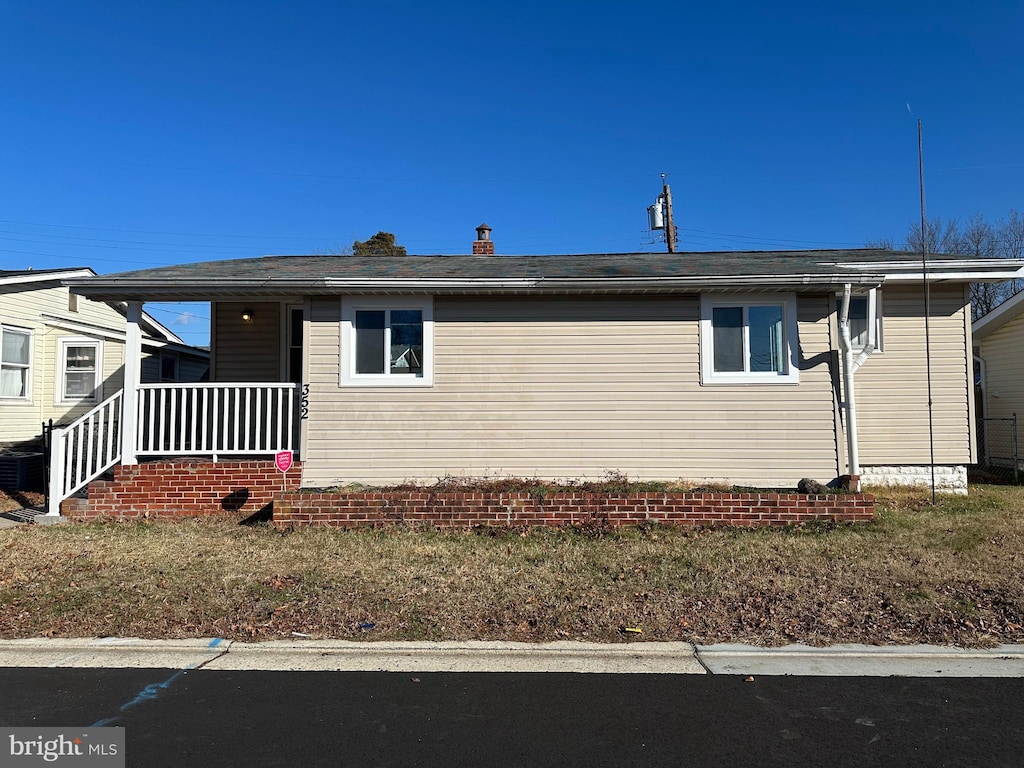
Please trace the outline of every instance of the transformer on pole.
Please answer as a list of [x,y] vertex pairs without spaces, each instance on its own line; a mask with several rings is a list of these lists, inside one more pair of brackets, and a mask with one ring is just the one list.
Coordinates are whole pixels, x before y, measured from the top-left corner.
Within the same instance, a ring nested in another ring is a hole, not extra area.
[[657,198],[654,204],[648,207],[649,227],[652,231],[664,231],[668,253],[676,253],[676,241],[677,235],[673,220],[671,191],[666,179],[666,174],[661,174],[663,185],[662,193]]

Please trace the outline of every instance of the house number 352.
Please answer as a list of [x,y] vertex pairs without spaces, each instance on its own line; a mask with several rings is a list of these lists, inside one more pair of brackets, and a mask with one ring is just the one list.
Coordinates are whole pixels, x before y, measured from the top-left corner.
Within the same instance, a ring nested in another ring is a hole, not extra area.
[[309,384],[303,384],[301,389],[300,408],[300,419],[305,421],[308,417],[309,395]]

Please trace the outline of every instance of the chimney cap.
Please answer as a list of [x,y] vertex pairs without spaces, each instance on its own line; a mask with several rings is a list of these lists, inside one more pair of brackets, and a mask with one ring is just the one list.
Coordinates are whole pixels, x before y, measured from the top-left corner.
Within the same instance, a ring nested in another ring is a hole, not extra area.
[[472,251],[473,255],[494,255],[494,243],[490,240],[489,235],[491,228],[485,223],[482,224],[476,228],[477,238],[473,245]]

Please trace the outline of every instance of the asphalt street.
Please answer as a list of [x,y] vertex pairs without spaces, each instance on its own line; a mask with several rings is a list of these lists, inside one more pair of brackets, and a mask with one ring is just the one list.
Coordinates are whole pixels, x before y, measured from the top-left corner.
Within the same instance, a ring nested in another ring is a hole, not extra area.
[[67,726],[112,725],[125,727],[128,766],[716,766],[1018,766],[1024,753],[1024,682],[1019,678],[836,677],[646,674],[331,672],[13,667],[0,669],[0,726]]

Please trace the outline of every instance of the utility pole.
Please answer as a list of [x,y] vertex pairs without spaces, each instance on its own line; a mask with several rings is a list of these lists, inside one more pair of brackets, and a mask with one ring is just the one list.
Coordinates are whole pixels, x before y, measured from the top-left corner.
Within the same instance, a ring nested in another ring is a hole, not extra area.
[[650,229],[654,231],[664,230],[668,253],[676,253],[676,231],[673,218],[671,191],[666,179],[666,173],[661,175],[663,186],[663,191],[657,198],[654,204],[648,207]]
[[666,174],[661,174],[663,185],[663,196],[665,211],[665,222],[667,249],[669,253],[676,253],[676,232],[673,220],[672,201],[670,188],[666,180]]

